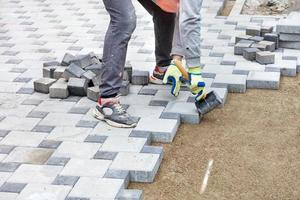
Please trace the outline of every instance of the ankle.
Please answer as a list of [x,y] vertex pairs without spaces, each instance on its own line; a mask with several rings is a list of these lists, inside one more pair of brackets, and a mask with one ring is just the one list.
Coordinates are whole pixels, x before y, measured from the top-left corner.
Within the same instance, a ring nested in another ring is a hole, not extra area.
[[113,94],[113,95],[104,96],[100,96],[98,99],[97,103],[100,105],[104,105],[108,103],[115,102],[119,101],[119,98],[117,98],[117,94]]

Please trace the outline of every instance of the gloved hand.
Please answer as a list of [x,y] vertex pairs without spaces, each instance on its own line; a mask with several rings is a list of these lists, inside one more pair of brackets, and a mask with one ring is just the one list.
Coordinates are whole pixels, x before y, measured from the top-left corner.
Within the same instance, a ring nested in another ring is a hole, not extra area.
[[168,68],[165,74],[163,81],[164,84],[167,84],[169,81],[172,85],[171,94],[175,96],[178,96],[180,88],[182,83],[180,79],[182,79],[182,74],[175,65],[175,64],[172,63]]
[[193,68],[189,68],[188,72],[189,74],[189,83],[188,87],[189,87],[192,94],[196,95],[195,99],[196,101],[200,101],[201,99],[205,98],[206,95],[205,90],[205,83],[202,77],[201,72],[201,68],[199,67],[195,67]]

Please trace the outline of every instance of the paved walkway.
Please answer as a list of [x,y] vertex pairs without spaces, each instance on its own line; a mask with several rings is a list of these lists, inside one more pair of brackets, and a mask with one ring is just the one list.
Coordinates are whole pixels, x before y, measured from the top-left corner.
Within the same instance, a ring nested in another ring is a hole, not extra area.
[[[82,199],[100,200],[121,199],[142,199],[142,191],[125,189],[130,181],[145,182],[152,182],[159,168],[163,155],[162,148],[151,146],[151,141],[172,142],[181,122],[199,123],[200,119],[196,112],[188,91],[182,91],[179,98],[175,99],[169,95],[168,86],[131,86],[130,94],[122,98],[122,103],[129,105],[128,112],[135,116],[142,117],[136,129],[120,129],[112,128],[94,119],[91,115],[91,110],[96,104],[86,98],[70,97],[64,100],[50,99],[48,95],[34,92],[32,82],[42,76],[42,63],[51,60],[61,60],[65,53],[81,54],[93,51],[101,55],[105,30],[109,19],[101,1],[71,0],[67,1],[49,0],[2,0],[0,10],[0,162],[0,199],[10,200],[17,199],[39,200]],[[259,71],[263,77],[268,76],[265,66],[247,62],[242,57],[233,55],[234,36],[245,33],[245,27],[250,25],[276,24],[277,18],[271,17],[243,16],[215,17],[223,4],[222,0],[217,1],[205,0],[202,12],[203,16],[202,35],[202,58],[205,80],[210,89],[215,89],[226,103],[227,92],[246,92],[247,73]],[[151,71],[154,64],[154,43],[151,17],[135,2],[138,18],[138,26],[130,43],[128,58],[134,69]],[[280,71],[286,75],[296,75],[295,68],[300,51],[288,50],[277,50],[276,55],[276,62],[288,66]]]

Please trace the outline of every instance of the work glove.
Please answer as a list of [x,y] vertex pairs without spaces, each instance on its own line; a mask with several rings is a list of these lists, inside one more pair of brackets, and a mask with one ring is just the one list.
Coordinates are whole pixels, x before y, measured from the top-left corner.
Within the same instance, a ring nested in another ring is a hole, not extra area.
[[189,77],[189,82],[188,86],[192,94],[196,95],[195,98],[196,101],[200,101],[201,99],[205,98],[206,95],[205,90],[205,83],[202,77],[201,72],[201,68],[199,67],[193,67],[188,69]]
[[165,84],[169,83],[168,82],[172,84],[171,94],[175,96],[178,96],[182,82],[181,81],[182,77],[182,73],[179,70],[175,65],[176,64],[172,63],[171,64],[168,68],[164,76],[163,83]]

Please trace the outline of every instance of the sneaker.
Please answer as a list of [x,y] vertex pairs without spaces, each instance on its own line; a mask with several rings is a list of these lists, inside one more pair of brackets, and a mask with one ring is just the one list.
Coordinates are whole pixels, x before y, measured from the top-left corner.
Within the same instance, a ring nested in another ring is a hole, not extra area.
[[130,116],[125,110],[120,103],[118,97],[113,98],[105,99],[105,103],[104,101],[102,105],[101,103],[102,99],[99,100],[95,109],[94,110],[94,117],[102,121],[104,121],[111,126],[119,128],[132,128],[136,126],[138,121],[138,120]]
[[163,83],[164,76],[166,71],[167,67],[162,67],[164,68],[156,66],[152,74],[150,75],[149,80],[151,83],[156,84],[162,85]]

